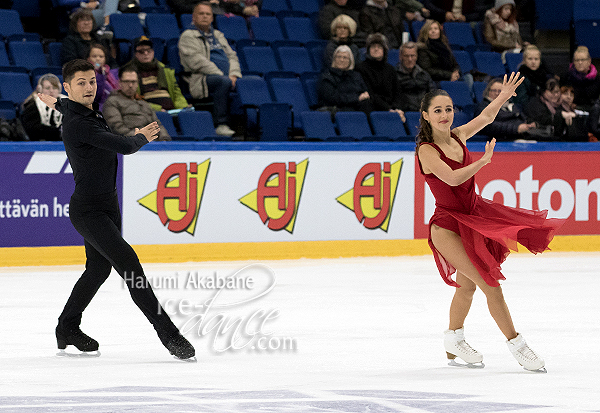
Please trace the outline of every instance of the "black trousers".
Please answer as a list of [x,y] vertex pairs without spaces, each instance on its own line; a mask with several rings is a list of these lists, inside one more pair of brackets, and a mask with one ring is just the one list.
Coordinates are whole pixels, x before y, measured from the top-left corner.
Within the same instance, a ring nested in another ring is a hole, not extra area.
[[121,216],[116,192],[108,194],[89,197],[83,197],[72,194],[69,209],[70,219],[74,227],[84,238],[86,257],[86,269],[75,285],[59,319],[59,327],[66,332],[78,329],[81,322],[82,313],[89,304],[100,287],[107,279],[113,267],[126,282],[132,299],[154,327],[158,334],[172,335],[178,331],[159,303],[151,287],[144,274],[142,267],[134,250],[121,236]]

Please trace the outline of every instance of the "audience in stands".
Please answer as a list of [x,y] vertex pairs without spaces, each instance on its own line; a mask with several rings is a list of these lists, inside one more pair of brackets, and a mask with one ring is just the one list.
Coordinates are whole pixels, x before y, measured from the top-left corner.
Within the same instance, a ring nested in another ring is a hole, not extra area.
[[559,82],[556,79],[552,78],[546,81],[545,86],[537,96],[530,100],[525,109],[526,116],[536,122],[538,126],[545,127],[552,131],[552,133],[548,140],[560,140],[565,141],[574,140],[578,140],[568,126],[573,125],[573,118],[577,115],[573,112],[566,111],[562,106]]
[[400,110],[402,97],[400,93],[396,72],[394,67],[388,63],[388,53],[389,49],[386,38],[382,34],[376,33],[368,36],[366,42],[366,53],[365,60],[357,64],[356,70],[362,77],[367,86],[373,110],[378,111],[392,111],[398,113],[404,123],[405,119],[404,112]]
[[377,33],[381,33],[388,39],[389,47],[395,49],[399,48],[402,43],[402,37],[404,30],[404,24],[401,12],[398,8],[390,4],[385,0],[367,0],[365,6],[361,11],[359,17],[359,23],[361,30],[367,34]]
[[319,12],[318,22],[321,36],[324,39],[328,39],[336,37],[331,25],[334,19],[341,15],[345,15],[348,16],[354,20],[355,32],[359,21],[359,10],[351,7],[347,4],[349,0],[333,0],[323,6]]
[[419,111],[422,99],[425,94],[435,89],[436,86],[430,75],[417,64],[417,44],[413,42],[407,42],[400,47],[400,58],[396,69],[397,73],[400,98],[400,109],[404,111]]
[[[242,1],[238,0],[208,0],[204,2],[212,8],[213,15],[234,14],[246,17],[258,17],[262,1],[263,0],[246,0]],[[167,3],[173,12],[179,15],[182,14],[189,14],[193,13],[195,5],[199,3],[198,0],[167,0]]]
[[39,99],[38,93],[42,93],[57,98],[66,96],[61,94],[62,86],[58,77],[54,74],[48,73],[39,78],[37,86],[31,95],[23,102],[21,116],[23,126],[31,141],[57,141],[61,140],[62,113],[52,109]]
[[111,69],[106,63],[106,57],[109,53],[104,46],[100,44],[92,44],[89,51],[88,59],[95,67],[97,89],[94,102],[99,105],[99,110],[102,110],[104,103],[113,89],[117,89],[119,85],[117,76],[118,69]]
[[422,21],[430,16],[429,10],[420,2],[416,0],[393,0],[392,3],[395,6],[400,10],[403,17],[408,21],[414,21],[412,20]]
[[563,82],[573,86],[575,96],[574,101],[578,108],[585,110],[589,110],[594,103],[600,96],[600,77],[596,68],[592,63],[588,48],[584,46],[579,46],[575,51],[573,55],[573,60]]
[[155,111],[165,111],[175,109],[181,109],[190,106],[181,91],[176,78],[174,69],[170,68],[166,66],[155,58],[152,40],[143,35],[134,42],[134,57],[131,62],[137,70],[139,81],[138,93],[145,99]]
[[546,82],[553,76],[545,68],[542,64],[540,50],[534,45],[529,45],[524,48],[523,57],[523,61],[519,67],[519,70],[524,79],[523,83],[517,88],[514,102],[518,104],[524,109],[527,107],[529,101],[542,93],[546,86]]
[[458,81],[461,77],[460,68],[453,54],[446,36],[443,31],[440,23],[434,20],[426,20],[419,33],[418,40],[418,58],[417,62],[421,68],[428,72],[435,82],[444,81]]
[[353,42],[357,27],[356,22],[350,17],[344,14],[340,14],[331,23],[330,31],[331,37],[325,48],[323,58],[323,67],[326,71],[331,65],[334,52],[341,45],[347,45],[352,51],[355,62],[360,61],[360,52],[358,46]]
[[[510,100],[503,104],[493,122],[482,129],[480,133],[495,138],[499,141],[513,141],[519,139],[529,139],[536,140],[535,136],[530,134],[537,126],[535,122],[528,122],[522,110]],[[500,93],[503,82],[502,78],[494,78],[488,82],[483,94],[483,99],[476,109],[474,116],[478,116]]]
[[91,44],[101,44],[110,52],[107,57],[107,64],[112,68],[117,67],[117,62],[113,56],[111,42],[106,38],[99,36],[95,31],[95,25],[94,18],[91,11],[87,9],[80,9],[71,16],[71,20],[69,25],[70,33],[63,39],[61,55],[62,64],[75,59],[88,59]]
[[345,45],[341,45],[334,51],[332,66],[322,74],[318,88],[319,104],[323,106],[323,109],[331,111],[332,115],[339,111],[361,111],[368,113],[372,111],[372,104],[367,86],[359,73],[354,70],[355,64],[353,55],[349,47]]
[[158,140],[170,140],[170,136],[158,119],[155,112],[147,102],[142,99],[137,92],[138,86],[138,74],[136,69],[133,65],[127,64],[119,69],[119,78],[120,88],[112,91],[104,105],[103,114],[107,123],[113,132],[123,135],[131,136],[136,134],[136,129],[140,129],[152,122],[158,122],[160,129]]
[[96,26],[100,28],[103,32],[110,23],[110,15],[121,12],[118,10],[120,2],[119,0],[103,0],[99,1],[95,0],[92,0],[88,2],[81,2],[81,7],[91,11],[94,17],[95,22]]
[[588,137],[589,137],[589,141],[598,142],[600,135],[600,100],[597,100],[590,110],[588,119],[587,128],[589,132]]
[[490,43],[494,51],[502,53],[507,51],[516,53],[520,52],[524,44],[519,31],[519,26],[516,19],[517,15],[516,8],[514,0],[496,0],[494,8],[487,10],[485,14],[484,25],[484,36],[487,42]]
[[567,132],[570,140],[583,141],[587,140],[588,126],[588,118],[589,114],[588,110],[592,107],[586,107],[586,111],[582,111],[574,102],[575,95],[573,86],[569,85],[560,86],[561,98],[561,102],[562,110],[570,115],[570,116],[564,119],[567,125]]
[[184,31],[179,40],[179,52],[181,63],[186,72],[190,72],[189,83],[191,95],[195,98],[205,98],[212,95],[214,103],[214,118],[217,126],[215,130],[218,135],[232,136],[234,132],[228,125],[228,100],[230,91],[235,88],[236,80],[242,76],[237,54],[231,48],[222,32],[215,30],[212,26],[214,17],[210,4],[206,2],[200,2],[194,9],[192,20],[195,28]]
[[484,14],[487,9],[485,2],[480,0],[464,0],[460,1],[452,0],[423,0],[423,4],[430,12],[431,18],[441,23],[448,22],[477,22],[482,20]]

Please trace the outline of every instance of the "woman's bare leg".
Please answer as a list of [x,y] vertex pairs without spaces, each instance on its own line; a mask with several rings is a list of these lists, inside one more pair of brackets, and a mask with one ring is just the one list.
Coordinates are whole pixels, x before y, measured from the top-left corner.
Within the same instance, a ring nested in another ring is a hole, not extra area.
[[[465,250],[460,235],[432,224],[431,229],[431,236],[434,246],[439,252],[459,273],[458,277],[464,276],[483,291],[486,297],[489,311],[500,329],[507,339],[514,339],[517,335],[508,308],[504,299],[501,287],[490,287],[483,279],[471,262]],[[457,288],[451,307],[450,318],[450,329],[461,328],[470,307],[472,296],[472,286],[467,283],[465,291],[459,292],[462,288]],[[461,286],[462,285],[457,277],[457,281]]]
[[464,321],[470,309],[474,293],[476,289],[476,284],[467,277],[461,273],[457,272],[456,282],[462,287],[456,288],[455,293],[450,306],[450,317],[449,330],[455,330],[464,327]]

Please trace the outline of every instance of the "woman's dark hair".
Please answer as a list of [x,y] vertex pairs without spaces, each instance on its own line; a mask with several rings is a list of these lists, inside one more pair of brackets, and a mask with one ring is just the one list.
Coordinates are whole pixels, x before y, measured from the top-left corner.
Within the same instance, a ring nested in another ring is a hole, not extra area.
[[81,72],[91,71],[95,71],[93,64],[86,60],[80,59],[74,59],[64,64],[62,69],[63,81],[70,84],[70,83],[74,76],[76,72],[83,71]]
[[108,62],[109,54],[108,49],[103,45],[99,43],[94,43],[90,45],[90,49],[89,49],[87,57],[89,58],[91,53],[91,50],[95,48],[103,51],[105,55],[105,59],[107,63]]
[[540,92],[542,93],[545,91],[551,91],[555,89],[556,88],[560,88],[560,85],[558,81],[554,78],[551,78],[546,81],[546,82],[544,90]]
[[425,94],[421,102],[420,110],[421,114],[420,119],[419,131],[416,137],[417,150],[421,143],[425,142],[429,143],[433,142],[433,134],[431,125],[425,120],[423,116],[423,112],[427,112],[431,105],[433,99],[438,96],[445,96],[450,98],[449,94],[445,90],[441,89],[437,89],[432,91]]
[[69,29],[74,33],[78,33],[77,28],[78,21],[82,19],[91,19],[93,23],[92,30],[92,34],[96,28],[95,20],[91,10],[87,9],[81,8],[71,15],[71,17],[69,25]]

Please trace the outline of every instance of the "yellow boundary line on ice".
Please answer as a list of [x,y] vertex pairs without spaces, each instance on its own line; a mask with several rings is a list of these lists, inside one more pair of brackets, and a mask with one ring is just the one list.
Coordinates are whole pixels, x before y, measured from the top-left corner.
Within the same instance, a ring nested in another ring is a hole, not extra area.
[[[330,258],[372,256],[411,256],[431,254],[426,239],[416,240],[380,240],[358,241],[320,241],[286,242],[234,243],[179,244],[157,245],[139,245],[133,246],[142,263],[163,263],[221,261],[272,260],[310,258]],[[85,260],[84,248],[80,246],[63,247],[0,248],[0,267],[25,266],[70,265],[84,264]],[[560,252],[571,251],[587,252],[600,251],[600,235],[590,236],[556,236],[550,245],[551,250]]]

